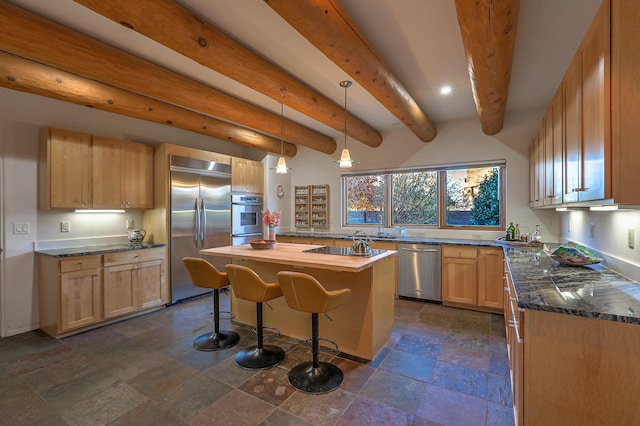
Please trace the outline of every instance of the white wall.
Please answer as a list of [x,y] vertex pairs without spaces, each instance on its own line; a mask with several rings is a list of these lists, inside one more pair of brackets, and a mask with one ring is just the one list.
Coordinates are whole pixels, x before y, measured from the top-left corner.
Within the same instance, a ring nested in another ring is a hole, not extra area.
[[[539,125],[541,114],[538,110],[511,115],[506,121],[503,131],[494,137],[482,134],[479,120],[473,119],[437,124],[438,135],[431,143],[422,142],[404,126],[383,135],[383,144],[377,148],[372,148],[348,139],[347,144],[353,158],[362,162],[351,170],[374,170],[490,160],[506,160],[507,192],[507,220],[520,224],[521,232],[534,232],[536,223],[541,225],[543,235],[555,240],[559,232],[558,216],[555,211],[534,211],[529,208],[529,171],[528,149],[530,138]],[[342,144],[339,150],[331,156],[299,146],[297,156],[290,161],[291,173],[291,185],[330,184],[331,202],[330,211],[331,233],[353,232],[353,228],[342,228],[340,187],[340,175],[343,170],[329,164],[339,155]],[[416,229],[408,229],[408,236],[464,238],[471,239],[476,235],[492,240],[502,235],[502,232]],[[282,226],[293,232],[293,207],[291,190],[287,192],[288,203]]]
[[[610,267],[632,279],[640,282],[640,211],[632,210],[623,210],[612,212],[594,212],[586,210],[564,212],[561,215],[561,242],[571,240],[595,249],[604,254]],[[628,248],[627,233],[629,228],[634,229],[635,239],[635,248]]]

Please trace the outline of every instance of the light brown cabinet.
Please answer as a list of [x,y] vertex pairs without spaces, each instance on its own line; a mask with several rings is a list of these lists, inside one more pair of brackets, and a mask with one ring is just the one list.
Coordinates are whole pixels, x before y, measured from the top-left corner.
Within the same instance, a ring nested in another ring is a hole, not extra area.
[[[637,30],[637,23],[640,19],[640,4],[632,0],[605,0],[597,13],[567,71],[559,91],[563,91],[564,131],[563,172],[560,176],[555,164],[552,184],[547,182],[547,188],[554,187],[552,206],[558,203],[556,189],[562,184],[563,190],[562,204],[580,203],[584,204],[613,203],[640,205],[640,190],[636,184],[640,179],[640,169],[636,165],[640,152],[636,139],[640,131],[640,122],[637,118],[640,108],[640,67],[636,66],[640,59],[640,34]],[[532,168],[536,161],[530,161]],[[564,181],[558,182],[561,175]],[[554,98],[554,107],[558,101]],[[556,154],[554,145],[554,163]],[[554,128],[554,144],[556,135]]]
[[104,318],[110,318],[123,315],[143,309],[160,305],[167,300],[165,285],[165,261],[163,248],[150,249],[104,254]]
[[41,129],[39,152],[38,171],[39,195],[39,207],[43,209],[56,208],[82,209],[91,208],[93,199],[92,186],[92,141],[90,135],[52,128]]
[[237,192],[244,192],[258,194],[262,194],[264,191],[264,168],[263,163],[240,158],[232,158],[231,162],[232,168],[232,191]]
[[88,255],[59,258],[40,254],[38,260],[40,328],[53,337],[61,337],[83,331],[112,319],[138,313],[168,303],[168,287],[165,276],[166,251],[164,247],[110,253],[99,255]]
[[518,307],[514,285],[511,279],[511,275],[506,262],[504,262],[504,292],[503,303],[507,346],[509,361],[510,376],[512,387],[512,400],[516,425],[524,425],[524,420],[524,347],[525,343],[524,336],[524,311]]
[[477,251],[476,247],[453,246],[444,245],[442,252],[442,296],[443,302],[450,302],[471,305],[477,305]]
[[530,205],[533,207],[540,207],[544,205],[544,199],[545,171],[544,167],[545,155],[544,132],[542,128],[541,128],[531,141],[530,150],[530,168],[531,192]]
[[502,299],[503,283],[502,265],[503,259],[503,252],[501,248],[448,245],[443,245],[442,252],[442,299],[444,304],[455,306],[462,305],[476,309],[502,313],[503,309]]
[[38,171],[39,195],[39,207],[43,209],[55,208],[78,209],[107,209],[112,208],[123,209],[153,209],[153,147],[144,144],[104,138],[58,129],[42,129],[41,135]]
[[561,204],[563,199],[563,161],[564,139],[564,127],[563,86],[561,85],[554,96],[552,103],[549,107],[545,114],[543,122],[544,146],[544,160],[539,173],[544,173],[544,185],[540,181],[540,186],[544,186],[542,205],[547,206],[551,206]]
[[102,291],[101,256],[96,255],[92,256],[74,256],[61,259],[45,256],[38,256],[40,329],[55,337],[73,330],[100,322],[103,318],[102,311]]
[[635,425],[640,415],[640,407],[637,403],[637,395],[629,390],[637,388],[640,374],[640,327],[636,324],[630,324],[599,318],[591,318],[561,313],[519,308],[511,275],[505,263],[504,299],[505,323],[515,419],[516,425],[537,425],[541,424],[568,425]]
[[478,291],[478,305],[482,307],[491,308],[501,311],[503,310],[503,266],[504,254],[502,248],[486,247],[478,247],[478,265],[477,275]]
[[93,161],[93,208],[149,209],[153,207],[153,147],[144,144],[98,137],[93,137],[92,157]]

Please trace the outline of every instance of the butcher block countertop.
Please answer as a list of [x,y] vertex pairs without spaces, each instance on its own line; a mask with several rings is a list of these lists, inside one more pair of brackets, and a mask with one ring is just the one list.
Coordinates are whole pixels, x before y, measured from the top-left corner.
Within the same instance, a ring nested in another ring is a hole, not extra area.
[[250,244],[203,249],[200,253],[206,256],[219,256],[293,266],[308,267],[335,271],[354,272],[359,272],[369,268],[376,263],[388,257],[397,255],[395,250],[387,250],[375,256],[370,257],[348,256],[314,253],[305,253],[304,250],[321,247],[321,245],[282,243],[278,242],[274,248],[268,249],[253,249]]

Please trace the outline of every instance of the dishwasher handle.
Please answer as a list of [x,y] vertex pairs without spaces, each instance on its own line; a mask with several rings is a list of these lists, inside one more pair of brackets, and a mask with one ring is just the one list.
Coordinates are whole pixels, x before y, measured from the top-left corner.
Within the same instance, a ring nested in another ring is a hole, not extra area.
[[404,248],[400,248],[400,250],[412,252],[436,252],[439,250],[435,249],[416,249]]

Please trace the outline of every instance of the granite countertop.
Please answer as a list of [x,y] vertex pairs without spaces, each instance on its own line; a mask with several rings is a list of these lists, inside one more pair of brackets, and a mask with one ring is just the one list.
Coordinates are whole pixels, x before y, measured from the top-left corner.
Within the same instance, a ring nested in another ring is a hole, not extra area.
[[564,266],[548,257],[542,249],[505,247],[505,253],[515,288],[519,308],[545,311],[627,323],[640,324],[640,284],[623,276],[601,264],[585,266]]
[[39,254],[55,257],[65,257],[86,255],[101,254],[113,252],[136,250],[160,247],[165,247],[167,244],[141,244],[120,243],[116,244],[103,244],[87,246],[36,250],[35,252]]
[[[412,237],[406,237],[402,238],[393,236],[385,237],[369,236],[373,241],[388,242],[403,244],[449,244],[494,247],[501,247],[501,245],[492,240],[476,240],[462,239],[440,238]],[[349,234],[312,233],[294,232],[281,232],[277,235],[292,237],[322,238],[329,239],[343,239],[352,240],[353,236]]]

